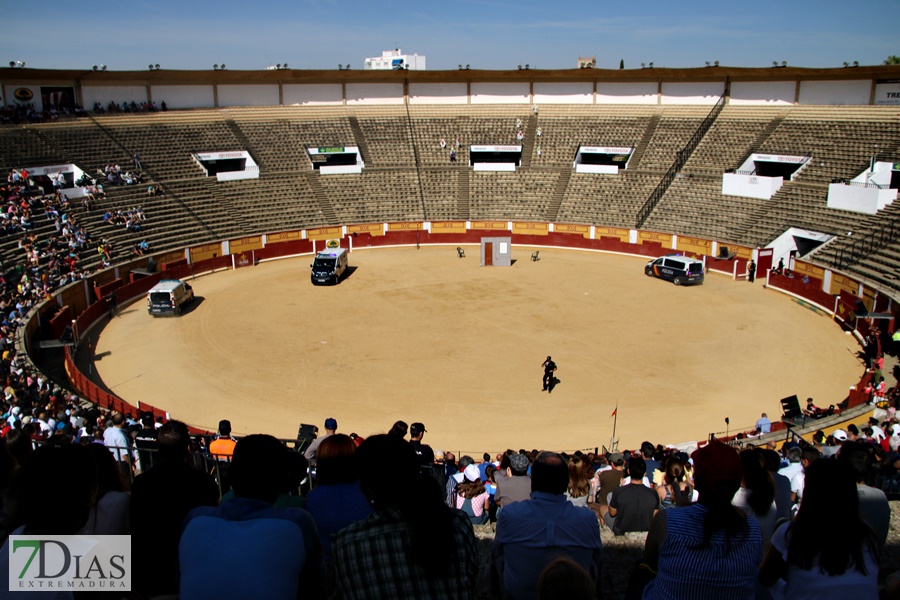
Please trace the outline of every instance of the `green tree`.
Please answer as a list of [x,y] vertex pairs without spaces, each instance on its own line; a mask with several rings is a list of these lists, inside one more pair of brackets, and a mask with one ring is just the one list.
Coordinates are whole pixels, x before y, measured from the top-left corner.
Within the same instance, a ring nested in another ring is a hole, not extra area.
[[619,69],[624,69],[624,59],[620,59],[620,62]]
[[891,55],[885,60],[883,64],[886,65],[900,65],[900,56],[896,55]]

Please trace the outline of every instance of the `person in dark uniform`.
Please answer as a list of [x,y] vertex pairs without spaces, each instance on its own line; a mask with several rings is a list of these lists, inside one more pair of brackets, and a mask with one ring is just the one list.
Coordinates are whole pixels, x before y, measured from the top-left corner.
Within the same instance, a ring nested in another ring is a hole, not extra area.
[[554,375],[553,375],[557,368],[556,364],[552,361],[551,356],[548,356],[542,364],[544,370],[542,391],[552,390],[552,387]]
[[753,284],[755,280],[756,266],[755,262],[751,259],[747,265],[748,281]]
[[118,316],[116,298],[117,300],[117,296],[115,291],[113,291],[107,296],[106,300],[109,312],[110,317]]

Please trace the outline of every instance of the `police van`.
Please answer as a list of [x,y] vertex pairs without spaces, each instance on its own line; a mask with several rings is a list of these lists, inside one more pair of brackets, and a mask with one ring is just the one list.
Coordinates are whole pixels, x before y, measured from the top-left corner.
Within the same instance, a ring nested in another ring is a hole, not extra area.
[[148,313],[153,316],[170,315],[178,316],[182,313],[183,307],[194,299],[194,293],[191,285],[176,279],[162,280],[148,291],[147,302]]
[[698,260],[675,254],[671,254],[649,261],[645,267],[645,275],[654,276],[665,280],[672,281],[674,285],[689,284],[702,284],[704,279],[703,263]]
[[337,284],[345,274],[348,268],[348,258],[346,249],[340,248],[336,248],[317,253],[311,268],[311,281],[314,285],[323,284]]

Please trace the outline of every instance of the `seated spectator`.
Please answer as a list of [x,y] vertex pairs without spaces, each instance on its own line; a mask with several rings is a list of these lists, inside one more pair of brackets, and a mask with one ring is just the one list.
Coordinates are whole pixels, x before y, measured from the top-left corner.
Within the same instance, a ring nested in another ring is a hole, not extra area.
[[467,514],[473,524],[484,524],[488,521],[490,495],[481,479],[478,467],[473,464],[467,466],[464,471],[464,481],[458,484],[455,494],[455,508]]
[[[859,514],[859,495],[853,471],[846,462],[835,460],[818,460],[810,466],[807,472],[803,502],[794,521],[783,524],[777,530],[759,572],[759,580],[766,586],[773,586],[780,580],[786,582],[783,597],[878,598],[878,548],[875,533]],[[835,518],[835,506],[841,507],[840,518]]]
[[630,532],[648,531],[652,520],[660,506],[660,499],[656,491],[643,484],[643,480],[646,470],[646,465],[643,457],[632,457],[628,464],[630,481],[613,490],[609,505],[603,510],[603,523],[618,536]]
[[178,546],[182,523],[189,512],[199,506],[214,506],[218,503],[219,495],[215,481],[208,473],[192,468],[189,463],[192,442],[186,424],[171,419],[157,430],[157,453],[152,468],[136,477],[132,485],[131,510],[133,561],[132,590],[148,597],[177,594],[179,589]]
[[869,448],[864,444],[856,442],[845,442],[838,453],[838,460],[849,465],[853,472],[856,480],[859,499],[860,516],[874,531],[880,548],[884,546],[889,532],[891,516],[891,509],[884,491],[870,486],[865,483],[873,464],[874,448]]
[[569,558],[563,557],[554,560],[543,570],[538,580],[537,593],[538,600],[554,600],[562,598],[569,600],[595,600],[598,596],[597,585],[590,575],[581,565]]
[[521,453],[514,453],[509,458],[509,466],[506,470],[505,476],[497,480],[497,489],[495,497],[501,513],[503,508],[517,502],[528,500],[531,494],[532,484],[528,476],[529,462],[528,457]]
[[744,475],[741,482],[741,486],[733,498],[733,505],[756,518],[760,525],[764,543],[768,543],[774,533],[778,513],[775,503],[775,486],[773,478],[765,466],[765,457],[761,449],[748,449],[740,452],[740,457]]
[[693,490],[690,484],[685,481],[685,473],[684,462],[675,457],[670,457],[666,462],[666,468],[663,477],[663,483],[655,488],[660,499],[660,508],[665,509],[690,505],[693,500]]
[[[320,597],[323,581],[321,546],[313,519],[305,510],[294,508],[275,508],[274,503],[288,475],[287,449],[273,436],[258,434],[242,438],[235,446],[231,467],[231,476],[235,497],[215,507],[199,507],[191,511],[185,520],[179,545],[180,587],[179,596],[184,600],[195,598],[247,598],[254,597],[273,598]],[[215,550],[229,548],[252,548],[253,552],[219,552]]]
[[643,561],[656,576],[643,591],[643,599],[683,597],[686,593],[711,598],[750,599],[755,597],[757,566],[761,558],[763,542],[758,523],[731,504],[733,497],[739,488],[743,474],[742,463],[735,450],[715,440],[692,454],[694,462],[694,481],[699,494],[698,502],[687,507],[659,512],[654,519],[647,537]]
[[579,456],[575,456],[568,461],[569,483],[566,493],[567,500],[576,506],[587,506],[589,494],[591,489],[591,480],[593,471],[589,463]]
[[317,485],[306,496],[306,508],[315,520],[326,563],[329,559],[331,536],[347,526],[371,515],[373,511],[358,484],[358,467],[355,454],[357,447],[353,440],[344,434],[337,433],[324,439],[319,446],[317,453]]
[[532,499],[511,504],[499,513],[496,532],[492,548],[492,556],[504,597],[524,600],[537,598],[538,579],[543,569],[556,558],[564,556],[572,559],[596,579],[599,574],[602,546],[598,524],[595,514],[585,507],[574,506],[566,500],[565,494],[569,480],[569,471],[565,459],[557,453],[543,452],[537,456],[532,469]]
[[111,454],[103,446],[91,443],[88,447],[95,459],[98,477],[98,486],[97,493],[92,505],[88,521],[79,533],[86,535],[130,535],[130,496],[125,490],[125,486],[115,460]]
[[367,438],[359,447],[357,453],[360,469],[360,485],[376,512],[365,520],[349,525],[332,538],[331,599],[382,598],[474,598],[479,563],[472,526],[467,516],[446,506],[441,498],[440,487],[434,479],[420,471],[418,458],[410,445],[397,436],[375,435]]

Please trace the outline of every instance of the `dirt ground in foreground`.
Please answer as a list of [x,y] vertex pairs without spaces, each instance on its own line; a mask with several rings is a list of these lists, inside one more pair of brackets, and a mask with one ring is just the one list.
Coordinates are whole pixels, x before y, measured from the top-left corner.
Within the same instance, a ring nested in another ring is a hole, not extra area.
[[[666,445],[704,439],[711,432],[737,431],[751,428],[763,410],[777,420],[781,398],[795,393],[825,406],[840,401],[863,372],[855,341],[826,316],[776,292],[711,273],[700,287],[677,286],[643,275],[645,259],[581,251],[541,249],[541,261],[531,262],[531,248],[514,246],[512,267],[479,267],[476,247],[459,260],[454,247],[434,247],[358,250],[350,255],[352,274],[336,287],[315,287],[309,281],[309,256],[204,276],[191,281],[199,301],[180,318],[150,318],[143,299],[126,308],[101,333],[96,347],[98,380],[131,403],[144,402],[169,411],[172,417],[213,431],[221,418],[231,419],[236,434],[263,432],[286,438],[295,438],[300,422],[322,426],[327,417],[337,418],[340,432],[367,435],[387,431],[395,420],[426,423],[425,441],[437,449],[480,455],[520,447],[571,451],[611,445],[614,408],[618,405],[617,437],[620,447],[635,447],[645,439]],[[542,362],[549,353],[558,365],[558,383],[551,394],[541,391]]]

